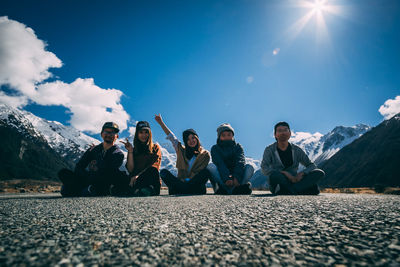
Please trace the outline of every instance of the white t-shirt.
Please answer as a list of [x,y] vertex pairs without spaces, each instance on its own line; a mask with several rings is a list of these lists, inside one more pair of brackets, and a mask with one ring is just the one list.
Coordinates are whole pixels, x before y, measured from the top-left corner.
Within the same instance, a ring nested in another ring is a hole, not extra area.
[[[169,136],[168,134],[166,138],[166,139],[170,141],[172,144],[176,152],[178,148],[178,145],[180,142],[174,134],[175,133],[170,132]],[[189,173],[195,161],[197,156],[194,155],[189,161],[188,164],[188,171]]]

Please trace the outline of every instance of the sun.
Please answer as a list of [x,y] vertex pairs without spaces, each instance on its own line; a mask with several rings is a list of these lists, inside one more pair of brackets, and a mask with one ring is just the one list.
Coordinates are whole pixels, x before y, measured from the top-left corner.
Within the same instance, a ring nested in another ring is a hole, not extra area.
[[315,0],[311,1],[301,1],[300,3],[300,7],[306,8],[309,9],[311,13],[315,15],[315,13],[322,13],[323,11],[332,12],[334,8],[333,6],[329,4],[327,0]]
[[335,5],[331,4],[328,0],[299,0],[296,6],[302,9],[309,10],[289,28],[287,33],[290,35],[289,39],[295,39],[298,35],[310,21],[315,21],[316,31],[315,31],[318,41],[329,40],[328,28],[326,24],[325,16],[332,15],[341,15],[342,11],[340,6]]
[[325,1],[319,0],[315,0],[314,3],[310,2],[313,11],[316,12],[320,12],[324,10],[325,7],[326,9]]

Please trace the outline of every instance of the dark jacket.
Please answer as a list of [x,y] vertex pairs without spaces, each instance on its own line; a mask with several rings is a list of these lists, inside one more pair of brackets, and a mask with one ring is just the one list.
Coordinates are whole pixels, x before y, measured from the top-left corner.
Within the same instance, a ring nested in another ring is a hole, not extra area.
[[158,144],[154,144],[153,146],[153,150],[150,154],[150,152],[146,152],[138,153],[134,152],[134,170],[129,175],[134,176],[138,174],[149,167],[153,167],[159,170],[161,163],[162,154],[161,153],[161,149],[159,145]]
[[234,141],[222,141],[218,140],[216,145],[211,148],[211,154],[213,163],[217,166],[220,175],[223,182],[229,181],[229,174],[235,177],[239,180],[244,176],[245,159],[244,152],[242,146]]
[[[118,172],[119,168],[123,162],[124,156],[121,150],[115,145],[110,148],[106,151],[104,151],[102,142],[101,144],[87,150],[76,165],[75,172],[78,176],[87,178],[90,184],[94,183],[98,177],[109,175],[113,175]],[[96,171],[90,170],[89,165],[98,167]]]

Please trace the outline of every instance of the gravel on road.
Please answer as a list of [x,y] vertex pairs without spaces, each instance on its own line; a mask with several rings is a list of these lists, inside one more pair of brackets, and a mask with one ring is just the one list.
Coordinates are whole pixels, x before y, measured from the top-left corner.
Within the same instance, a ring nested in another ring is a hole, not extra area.
[[164,191],[162,196],[142,198],[97,197],[93,198],[62,198],[55,194],[40,194],[0,195],[0,266],[23,265],[57,265],[61,266],[112,265],[228,265],[253,266],[307,265],[400,266],[400,197],[391,195],[333,194],[322,194],[318,196],[273,196],[260,192],[247,196],[222,196],[214,195],[192,196],[167,196]]

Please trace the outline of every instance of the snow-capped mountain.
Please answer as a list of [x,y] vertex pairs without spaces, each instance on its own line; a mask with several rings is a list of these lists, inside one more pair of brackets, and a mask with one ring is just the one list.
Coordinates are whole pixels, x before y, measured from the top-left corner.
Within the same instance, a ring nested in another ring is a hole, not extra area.
[[[75,163],[90,144],[98,144],[100,141],[85,134],[70,126],[66,126],[56,121],[49,121],[36,116],[29,112],[10,107],[0,103],[0,125],[5,129],[14,129],[13,131],[24,137],[15,144],[16,154],[22,161],[27,159],[22,155],[26,149],[26,140],[31,140],[32,144],[42,144],[41,147],[47,146],[56,152],[58,164],[66,164],[71,167]],[[291,142],[301,147],[309,156],[311,160],[319,164],[330,158],[342,148],[355,140],[371,129],[371,127],[363,124],[358,124],[351,127],[337,126],[330,132],[324,135],[318,132],[313,134],[304,132],[296,132],[292,134]],[[175,151],[170,142],[165,142],[160,144],[163,156],[162,159],[161,168],[165,168],[176,174],[176,156]],[[250,158],[246,158],[246,163],[251,164],[256,171],[260,169],[261,160]],[[265,177],[258,171],[258,175],[264,184]],[[45,149],[48,153],[50,158],[55,153]],[[119,146],[124,146],[118,142]],[[123,152],[126,149],[122,148]]]
[[327,160],[345,146],[351,143],[358,138],[371,129],[371,127],[367,125],[363,124],[357,124],[357,125],[348,127],[342,126],[338,126],[328,133],[324,135],[318,132],[313,134],[305,132],[298,132],[292,133],[291,142],[301,147],[306,153],[310,158],[313,161],[317,164],[319,164]]
[[20,132],[28,132],[33,138],[43,138],[48,144],[52,148],[61,156],[66,158],[67,160],[74,161],[81,156],[84,151],[92,144],[98,144],[100,141],[85,134],[76,129],[71,126],[66,126],[56,121],[50,121],[36,116],[29,112],[10,107],[4,104],[0,104],[0,120],[9,127],[15,128]]
[[321,182],[321,186],[332,187],[368,187],[383,188],[387,186],[392,187],[396,187],[400,186],[400,177],[398,174],[398,166],[400,166],[400,157],[398,156],[400,152],[400,113],[389,119],[384,121],[347,146],[342,149],[331,158],[323,164],[323,168],[326,173],[326,177]]
[[168,169],[171,173],[176,174],[177,174],[176,163],[176,155],[175,150],[172,145],[171,143],[161,143],[163,144],[159,144],[161,148],[162,154],[161,169]]
[[246,160],[246,164],[250,164],[252,167],[253,165],[253,167],[255,171],[259,169],[260,169],[261,161],[261,160],[251,158],[247,157],[244,159]]

